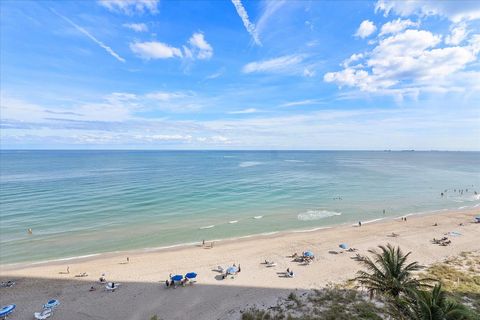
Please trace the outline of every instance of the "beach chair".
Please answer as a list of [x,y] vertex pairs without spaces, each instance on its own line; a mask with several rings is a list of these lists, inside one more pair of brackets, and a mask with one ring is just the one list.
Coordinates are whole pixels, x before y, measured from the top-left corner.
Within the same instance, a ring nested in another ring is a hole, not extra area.
[[46,308],[39,312],[35,312],[34,314],[34,318],[39,320],[43,320],[49,318],[51,315],[52,317],[53,312],[51,308]]
[[267,263],[267,267],[272,267],[277,266],[277,263],[276,263],[272,261]]
[[15,284],[15,282],[11,280],[4,282],[1,283],[0,287],[5,288],[10,288],[14,286]]

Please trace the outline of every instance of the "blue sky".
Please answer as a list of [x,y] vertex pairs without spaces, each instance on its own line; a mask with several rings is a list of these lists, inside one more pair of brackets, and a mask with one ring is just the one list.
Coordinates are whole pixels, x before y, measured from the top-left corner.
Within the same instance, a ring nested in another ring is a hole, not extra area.
[[154,149],[403,149],[480,150],[480,2],[472,1],[260,1],[233,0],[215,1],[107,0],[99,1],[1,1],[1,51],[0,64],[1,86],[1,148]]

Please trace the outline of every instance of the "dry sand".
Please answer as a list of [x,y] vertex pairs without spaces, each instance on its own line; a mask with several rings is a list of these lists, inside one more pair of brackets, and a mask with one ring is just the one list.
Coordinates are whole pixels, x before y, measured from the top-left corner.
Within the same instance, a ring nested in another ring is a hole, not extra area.
[[[17,304],[17,308],[11,319],[32,319],[34,311],[40,311],[43,304],[50,298],[60,299],[61,303],[55,313],[54,319],[137,319],[147,320],[156,313],[160,319],[239,319],[238,311],[249,306],[273,305],[280,296],[285,296],[294,289],[303,290],[321,287],[330,282],[339,282],[353,277],[359,266],[352,258],[356,253],[345,252],[338,254],[328,253],[332,250],[339,251],[338,244],[345,242],[358,249],[363,254],[381,244],[391,243],[400,246],[405,251],[412,251],[412,258],[424,264],[430,264],[458,254],[463,251],[480,251],[480,224],[472,223],[474,216],[479,214],[479,209],[475,210],[408,217],[408,221],[404,222],[399,219],[381,221],[357,227],[346,225],[309,232],[291,232],[232,241],[216,242],[213,248],[205,248],[200,245],[149,252],[142,251],[99,255],[93,258],[24,266],[1,266],[1,281],[16,280],[14,288],[0,288],[0,305]],[[164,282],[170,274],[184,274],[191,271],[199,272],[198,283],[191,286],[165,289]],[[313,264],[306,266],[293,262],[288,256],[295,252],[300,252],[311,249],[318,258]],[[211,270],[220,265],[226,267],[234,263],[241,265],[241,273],[233,279],[222,280],[218,273]],[[432,238],[440,238],[449,231],[459,231],[461,236],[449,237],[452,241],[451,246],[443,247],[429,243]],[[107,280],[121,283],[120,289],[114,292],[106,292],[98,280],[101,273],[106,273]],[[285,278],[279,274],[288,267],[295,272],[295,278]],[[262,263],[266,259],[277,262],[277,267],[268,268]],[[79,279],[74,275],[87,271],[89,277]],[[400,237],[389,237],[392,232],[398,233]],[[95,286],[97,291],[89,292],[90,286]],[[69,265],[70,274],[63,274]],[[124,263],[127,256],[131,259],[128,264]]]

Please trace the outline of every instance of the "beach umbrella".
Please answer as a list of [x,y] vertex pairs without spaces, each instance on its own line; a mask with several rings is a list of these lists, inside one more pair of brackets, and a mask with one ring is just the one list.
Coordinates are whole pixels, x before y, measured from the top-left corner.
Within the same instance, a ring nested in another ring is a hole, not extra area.
[[309,251],[307,251],[303,253],[303,256],[306,257],[314,257],[314,256],[313,252]]
[[236,266],[232,266],[228,268],[227,267],[226,273],[229,274],[234,274],[238,272],[238,268]]
[[343,249],[348,249],[348,245],[349,244],[343,243],[338,246]]
[[182,275],[175,275],[171,277],[171,280],[176,281],[180,281],[184,278],[183,277]]
[[191,273],[187,273],[185,276],[185,278],[192,279],[196,278],[197,277],[197,273],[193,272],[189,272]]
[[10,314],[13,312],[16,307],[16,305],[14,304],[9,305],[5,306],[0,309],[0,317],[5,318]]

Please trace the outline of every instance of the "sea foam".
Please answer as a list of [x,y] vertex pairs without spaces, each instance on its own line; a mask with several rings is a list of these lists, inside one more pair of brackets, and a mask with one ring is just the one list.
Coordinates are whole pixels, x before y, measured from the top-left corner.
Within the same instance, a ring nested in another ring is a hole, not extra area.
[[252,161],[244,161],[239,164],[239,167],[243,167],[241,168],[256,166],[262,164],[262,162]]
[[297,218],[302,221],[306,221],[319,220],[325,218],[334,216],[338,216],[342,214],[341,212],[330,211],[326,210],[308,210],[308,211],[298,214]]

